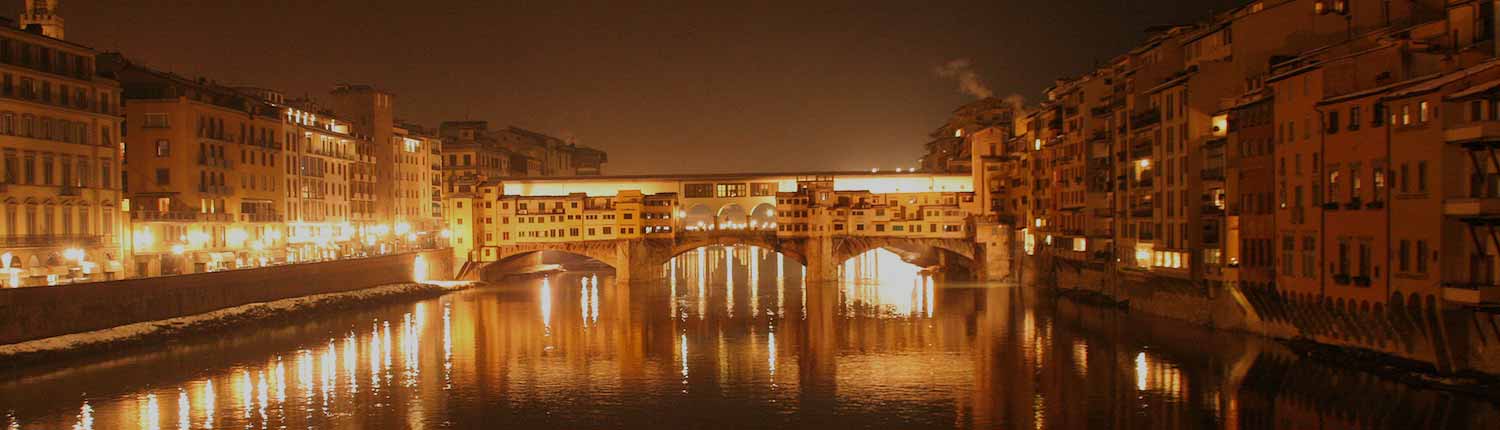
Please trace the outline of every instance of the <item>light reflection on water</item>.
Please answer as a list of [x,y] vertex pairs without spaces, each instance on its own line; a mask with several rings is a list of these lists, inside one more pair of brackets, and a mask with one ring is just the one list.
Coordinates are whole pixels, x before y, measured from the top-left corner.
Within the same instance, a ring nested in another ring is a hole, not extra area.
[[661,285],[617,286],[607,277],[571,275],[456,293],[439,298],[258,325],[236,332],[188,339],[160,350],[140,349],[58,367],[0,376],[0,407],[6,429],[35,428],[491,428],[495,426],[565,428],[734,426],[738,427],[1059,428],[1494,428],[1497,411],[1489,404],[1398,385],[1353,372],[1304,362],[1273,344],[1032,297],[1024,289],[978,286],[948,287],[892,252],[876,251],[845,263],[842,285],[805,287],[801,266],[780,254],[757,248],[705,248],[671,262]]

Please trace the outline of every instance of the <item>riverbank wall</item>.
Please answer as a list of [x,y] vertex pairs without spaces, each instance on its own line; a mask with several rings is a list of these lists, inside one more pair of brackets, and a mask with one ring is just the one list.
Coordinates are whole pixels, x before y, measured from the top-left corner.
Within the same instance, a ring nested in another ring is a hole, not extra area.
[[1116,270],[1101,266],[1036,258],[1022,258],[1021,283],[1094,302],[1114,303],[1134,311],[1217,329],[1241,331],[1277,339],[1305,341],[1350,351],[1355,355],[1368,356],[1372,352],[1387,356],[1413,370],[1450,375],[1470,375],[1491,379],[1500,378],[1500,310],[1445,305],[1430,297],[1393,298],[1388,304],[1356,303],[1290,295],[1276,290],[1221,283],[1198,283],[1131,270]]
[[361,258],[207,273],[40,287],[0,289],[0,346],[151,321],[156,321],[201,314],[232,307],[323,294],[346,292],[379,286],[413,282],[417,266],[425,266],[424,280],[450,280],[454,274],[453,255],[449,248]]

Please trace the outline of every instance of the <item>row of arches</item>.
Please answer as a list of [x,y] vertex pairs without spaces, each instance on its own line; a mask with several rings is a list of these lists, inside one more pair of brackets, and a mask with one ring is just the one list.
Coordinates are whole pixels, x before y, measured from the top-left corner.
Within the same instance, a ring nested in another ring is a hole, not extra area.
[[689,231],[702,231],[724,229],[774,230],[777,222],[776,210],[774,206],[768,203],[763,203],[756,206],[747,211],[743,206],[731,203],[715,210],[704,204],[696,204],[684,212],[683,227]]

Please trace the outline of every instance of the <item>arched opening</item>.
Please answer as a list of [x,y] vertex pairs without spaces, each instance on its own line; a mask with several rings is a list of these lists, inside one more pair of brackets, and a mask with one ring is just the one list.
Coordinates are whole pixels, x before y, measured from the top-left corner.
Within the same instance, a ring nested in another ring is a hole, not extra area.
[[938,279],[955,281],[972,280],[979,272],[973,258],[934,243],[926,243],[915,241],[893,240],[885,240],[852,245],[845,255],[857,256],[878,249],[883,249],[899,256],[902,261],[924,268]]
[[585,255],[569,252],[553,250],[537,250],[510,255],[488,264],[479,272],[479,279],[486,281],[500,281],[510,279],[552,275],[566,272],[604,275],[613,274],[614,268],[607,263]]
[[749,216],[749,227],[754,230],[762,230],[775,231],[777,223],[777,216],[775,207],[768,203],[762,203],[753,208]]
[[684,228],[689,231],[704,231],[713,229],[715,225],[716,215],[713,210],[706,205],[702,204],[696,204],[686,211],[684,218]]
[[719,230],[741,230],[749,228],[748,221],[748,215],[742,206],[735,204],[730,204],[720,208],[717,217]]
[[709,316],[735,318],[780,318],[802,308],[805,269],[795,256],[781,253],[769,248],[749,245],[709,245],[690,249],[677,255],[664,264],[665,284],[655,297],[666,299],[663,304],[672,315],[684,318],[704,319]]
[[848,259],[840,267],[841,301],[847,314],[880,317],[931,317],[935,310],[936,285],[935,272],[929,269],[909,262],[910,255],[903,255],[900,250],[882,247],[864,252]]

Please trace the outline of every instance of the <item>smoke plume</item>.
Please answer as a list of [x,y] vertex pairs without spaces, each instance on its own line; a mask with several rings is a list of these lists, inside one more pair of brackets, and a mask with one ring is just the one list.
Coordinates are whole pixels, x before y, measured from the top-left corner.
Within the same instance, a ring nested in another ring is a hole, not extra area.
[[935,68],[934,72],[938,77],[955,80],[958,84],[960,90],[964,93],[980,99],[988,98],[993,96],[993,91],[986,86],[972,67],[971,60],[964,58],[952,60]]

